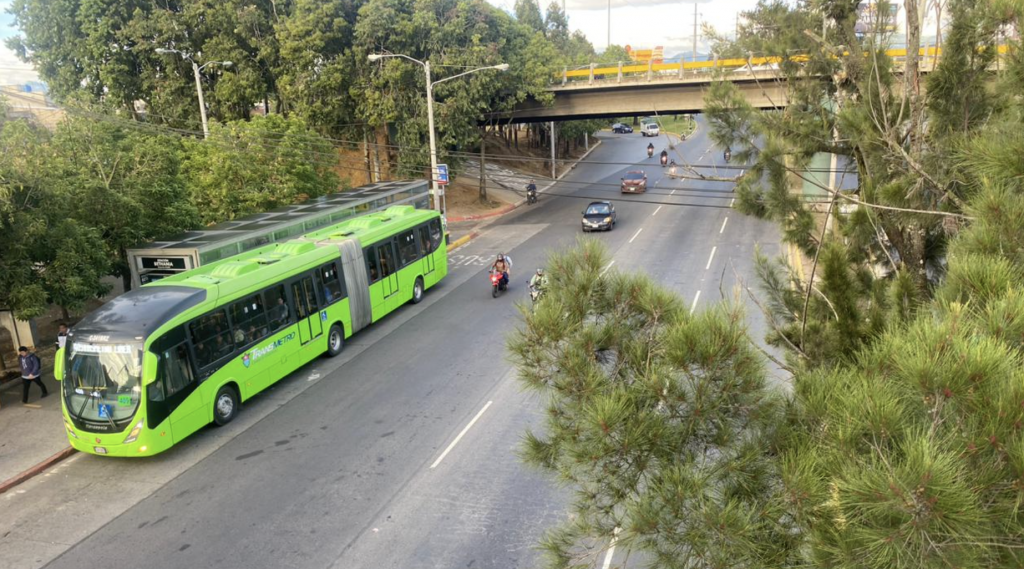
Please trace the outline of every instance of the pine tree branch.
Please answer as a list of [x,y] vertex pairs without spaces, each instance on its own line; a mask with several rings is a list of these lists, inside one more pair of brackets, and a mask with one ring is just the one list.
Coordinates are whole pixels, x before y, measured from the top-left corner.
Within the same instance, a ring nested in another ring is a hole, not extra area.
[[[748,330],[744,328],[743,333],[748,343],[758,351],[765,357],[792,375],[796,375],[796,370],[787,365],[771,354],[754,341],[750,335]],[[723,267],[719,285],[720,296],[724,300],[726,297],[722,286],[724,282],[724,275],[726,268]],[[733,265],[733,269],[738,277],[738,273]],[[742,288],[742,280],[740,285]],[[730,260],[730,265],[733,263]]]
[[828,222],[831,216],[836,203],[836,197],[840,192],[835,192],[829,205],[816,248],[811,272],[808,278],[807,289],[804,300],[801,316],[801,321],[800,344],[802,349],[804,346],[804,340],[809,302],[810,297],[820,253],[824,243],[824,236],[828,226]]
[[[742,284],[742,280],[736,272],[737,279],[741,284],[741,286],[747,293],[749,297],[758,307],[766,317],[769,325],[773,328],[792,350],[805,359],[810,361],[811,358],[800,348],[793,344],[781,329],[775,319],[774,315],[769,312],[757,299],[755,295],[750,290],[750,288]],[[787,366],[780,364],[786,370],[795,373],[792,369]],[[777,359],[771,358],[778,363]]]

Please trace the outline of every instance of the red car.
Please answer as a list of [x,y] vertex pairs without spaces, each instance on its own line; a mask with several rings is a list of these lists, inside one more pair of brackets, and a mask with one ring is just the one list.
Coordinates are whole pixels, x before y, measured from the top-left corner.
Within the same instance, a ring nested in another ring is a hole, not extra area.
[[642,171],[630,171],[622,178],[621,189],[621,193],[642,193],[646,191],[647,185],[647,175]]

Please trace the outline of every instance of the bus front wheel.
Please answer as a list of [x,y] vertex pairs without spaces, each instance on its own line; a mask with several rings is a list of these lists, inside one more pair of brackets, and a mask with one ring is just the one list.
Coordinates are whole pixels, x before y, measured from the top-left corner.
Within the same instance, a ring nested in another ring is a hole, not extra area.
[[327,355],[333,357],[341,353],[344,343],[344,335],[342,327],[338,324],[333,324],[330,329],[328,336],[328,346]]
[[217,393],[214,403],[214,421],[217,426],[224,426],[233,420],[238,412],[239,405],[238,396],[235,390],[229,384],[221,387]]

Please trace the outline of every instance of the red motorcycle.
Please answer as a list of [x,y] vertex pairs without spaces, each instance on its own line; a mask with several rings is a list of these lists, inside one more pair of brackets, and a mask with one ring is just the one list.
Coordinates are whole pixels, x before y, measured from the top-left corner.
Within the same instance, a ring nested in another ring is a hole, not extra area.
[[496,271],[492,271],[489,273],[492,290],[492,297],[496,299],[499,293],[507,290],[507,283],[503,278],[503,274]]

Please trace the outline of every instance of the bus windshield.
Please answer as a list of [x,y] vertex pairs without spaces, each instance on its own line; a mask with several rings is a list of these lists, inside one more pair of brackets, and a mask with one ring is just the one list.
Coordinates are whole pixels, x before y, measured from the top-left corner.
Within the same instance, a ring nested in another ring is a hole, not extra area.
[[63,382],[63,390],[68,410],[72,416],[89,421],[114,423],[129,419],[134,415],[139,403],[141,389],[142,347],[139,343],[105,344],[68,340],[67,372]]

